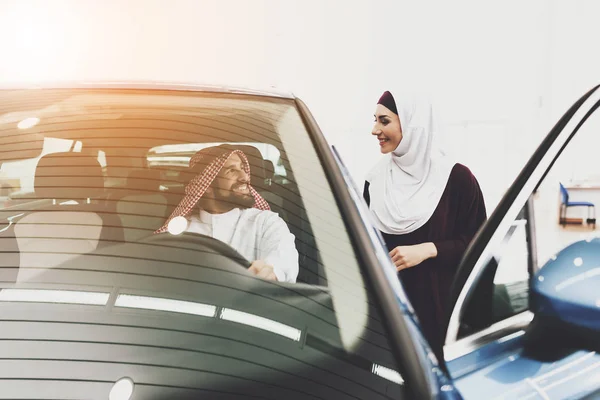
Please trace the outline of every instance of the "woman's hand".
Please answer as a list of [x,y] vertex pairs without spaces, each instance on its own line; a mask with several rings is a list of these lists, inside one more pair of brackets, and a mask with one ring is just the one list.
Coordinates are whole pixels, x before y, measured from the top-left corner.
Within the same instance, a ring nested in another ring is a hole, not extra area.
[[429,242],[430,243],[422,243],[417,245],[407,246],[399,246],[393,249],[389,254],[396,267],[397,271],[416,266],[420,264],[424,261],[430,258],[435,258],[437,255],[437,249],[434,244]]

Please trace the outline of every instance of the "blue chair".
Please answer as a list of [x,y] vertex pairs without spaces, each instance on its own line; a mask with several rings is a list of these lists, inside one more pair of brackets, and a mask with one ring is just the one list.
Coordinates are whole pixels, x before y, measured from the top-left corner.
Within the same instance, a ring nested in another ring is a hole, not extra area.
[[561,192],[562,200],[560,211],[560,221],[561,225],[566,226],[567,209],[570,207],[587,207],[588,211],[588,217],[586,223],[592,225],[595,230],[596,223],[595,214],[595,205],[590,202],[569,202],[569,194],[567,190],[562,183],[559,183]]

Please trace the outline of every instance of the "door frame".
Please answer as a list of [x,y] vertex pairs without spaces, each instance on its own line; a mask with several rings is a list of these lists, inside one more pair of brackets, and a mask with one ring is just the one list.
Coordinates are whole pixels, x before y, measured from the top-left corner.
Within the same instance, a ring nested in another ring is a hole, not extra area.
[[[527,204],[526,213],[532,218],[532,204],[527,205],[531,195],[539,186],[560,155],[580,128],[600,105],[600,84],[587,92],[565,113],[541,143],[508,190],[488,220],[476,235],[467,250],[460,264],[451,292],[451,302],[454,306],[448,320],[445,345],[446,360],[452,360],[472,352],[492,340],[496,340],[499,333],[504,336],[514,334],[524,329],[533,318],[533,314],[527,311],[499,322],[480,332],[458,339],[458,335],[462,313],[480,278],[484,269],[520,212]],[[535,230],[528,232],[528,239],[532,240],[528,245],[529,250],[535,250]],[[535,266],[531,260],[528,269],[534,273]]]

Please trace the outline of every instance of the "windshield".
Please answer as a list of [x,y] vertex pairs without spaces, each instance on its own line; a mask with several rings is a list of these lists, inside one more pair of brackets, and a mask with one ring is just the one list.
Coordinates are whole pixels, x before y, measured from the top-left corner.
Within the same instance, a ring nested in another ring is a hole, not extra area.
[[[259,96],[177,91],[88,89],[0,91],[0,239],[2,255],[0,302],[5,333],[43,345],[35,357],[45,360],[36,378],[68,368],[72,373],[64,380],[114,382],[125,376],[153,387],[178,388],[194,397],[199,390],[264,396],[263,384],[300,397],[343,398],[357,391],[382,399],[402,385],[358,265],[357,258],[322,166],[294,100]],[[206,174],[220,156],[197,156],[224,147],[227,154],[242,154],[235,165],[224,159],[210,180]],[[273,267],[272,274],[254,272],[249,266],[258,260]],[[181,229],[171,229],[174,216],[184,217]],[[116,363],[118,372],[100,363]],[[221,182],[232,182],[223,195]]]

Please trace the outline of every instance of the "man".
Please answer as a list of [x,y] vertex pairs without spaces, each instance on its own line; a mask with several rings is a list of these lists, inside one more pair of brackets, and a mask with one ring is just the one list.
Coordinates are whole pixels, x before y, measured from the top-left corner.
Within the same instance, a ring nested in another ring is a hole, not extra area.
[[[186,187],[185,196],[162,228],[156,232],[164,232],[172,219],[179,216],[187,217],[192,214],[186,231],[198,233],[210,236],[228,244],[251,262],[249,271],[264,279],[289,282],[295,282],[298,274],[298,253],[295,246],[295,239],[282,219],[275,213],[271,212],[268,204],[255,190],[250,184],[250,166],[243,152],[227,144],[204,149],[195,154],[190,161],[191,170],[195,176]],[[194,215],[191,212],[195,209],[200,211]]]

